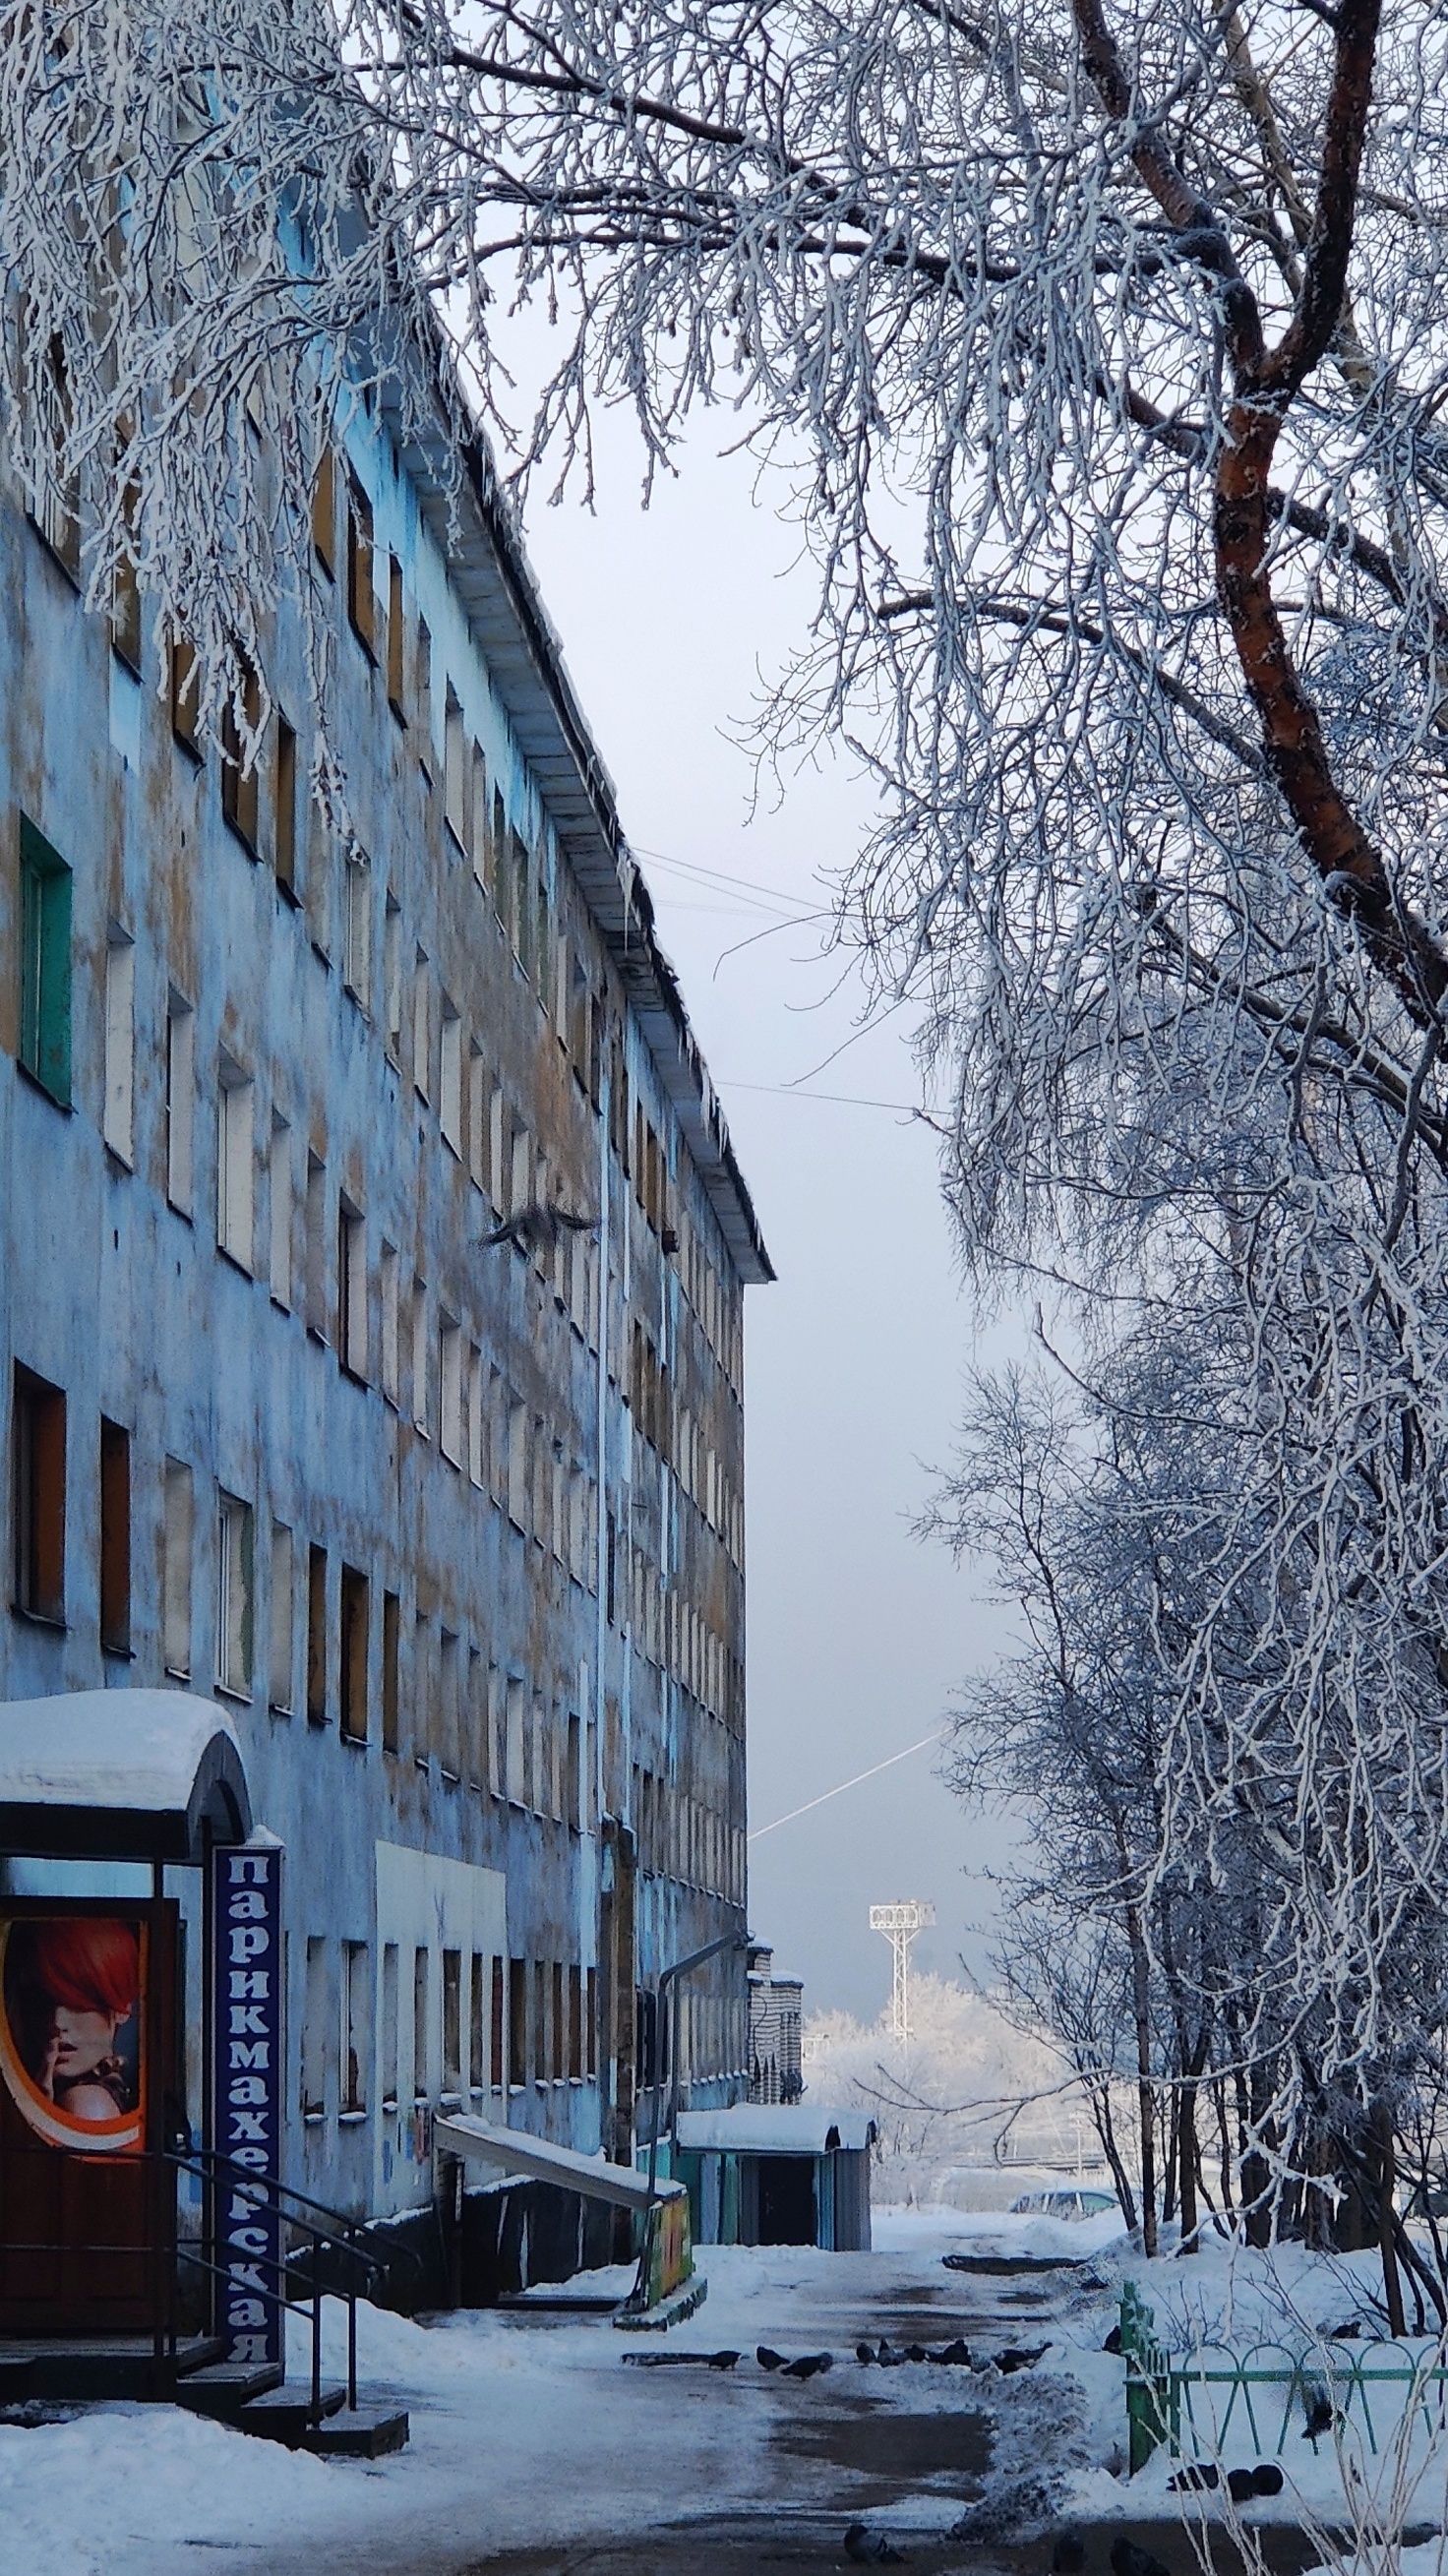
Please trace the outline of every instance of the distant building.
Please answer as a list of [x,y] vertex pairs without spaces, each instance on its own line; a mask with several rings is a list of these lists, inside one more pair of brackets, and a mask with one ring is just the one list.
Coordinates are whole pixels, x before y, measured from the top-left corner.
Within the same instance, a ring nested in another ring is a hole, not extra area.
[[771,1948],[756,1943],[748,1951],[749,2037],[749,2101],[765,2105],[793,2104],[799,2101],[804,2090],[801,2058],[802,1980],[773,1969]]
[[[470,454],[450,524],[447,456],[402,449],[384,400],[357,415],[317,486],[313,579],[331,611],[332,716],[345,748],[354,837],[343,847],[314,803],[303,635],[285,607],[275,614],[264,677],[275,709],[253,770],[196,734],[189,659],[134,598],[88,616],[76,589],[85,515],[29,519],[15,475],[0,475],[0,955],[0,1438],[9,1469],[9,1607],[0,1617],[0,1700],[94,1693],[115,1757],[86,1773],[91,1732],[73,1733],[64,1832],[0,1777],[10,1899],[150,1893],[175,1900],[185,2122],[226,2148],[238,2132],[207,2108],[200,1849],[242,1811],[285,1846],[282,2179],[361,2219],[431,2210],[433,2113],[464,2106],[581,2149],[633,2156],[644,1999],[662,1967],[745,1921],[743,1288],[773,1275],[716,1097],[512,520],[484,456]],[[137,1685],[208,1701],[241,1766],[229,1803],[151,1829],[128,1820],[126,1695]],[[742,1959],[725,1957],[681,1995],[675,2044],[682,2097],[696,2105],[741,2099],[752,2058]],[[19,2136],[20,2094],[0,2098],[0,2164]]]

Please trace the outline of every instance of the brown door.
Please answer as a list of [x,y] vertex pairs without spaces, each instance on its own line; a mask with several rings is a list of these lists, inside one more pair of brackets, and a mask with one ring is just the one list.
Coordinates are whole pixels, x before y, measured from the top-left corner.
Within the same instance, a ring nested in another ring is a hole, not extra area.
[[134,2333],[164,2324],[173,2271],[175,2173],[162,2159],[166,2096],[175,2084],[178,1909],[171,1901],[0,1899],[0,2332],[29,2335]]

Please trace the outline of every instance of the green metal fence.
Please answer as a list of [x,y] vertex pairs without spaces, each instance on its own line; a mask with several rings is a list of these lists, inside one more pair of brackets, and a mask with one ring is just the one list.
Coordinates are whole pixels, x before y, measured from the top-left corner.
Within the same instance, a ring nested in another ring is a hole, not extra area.
[[1416,2412],[1430,2441],[1448,2429],[1448,2371],[1439,2342],[1414,2346],[1388,2340],[1324,2345],[1308,2351],[1265,2340],[1239,2354],[1222,2344],[1206,2343],[1185,2354],[1168,2351],[1157,2334],[1154,2313],[1130,2282],[1120,2296],[1120,2333],[1125,2362],[1129,2473],[1135,2475],[1163,2443],[1173,2457],[1221,2459],[1233,2434],[1246,2437],[1254,2458],[1282,2457],[1291,2429],[1312,2443],[1360,2431],[1372,2456]]

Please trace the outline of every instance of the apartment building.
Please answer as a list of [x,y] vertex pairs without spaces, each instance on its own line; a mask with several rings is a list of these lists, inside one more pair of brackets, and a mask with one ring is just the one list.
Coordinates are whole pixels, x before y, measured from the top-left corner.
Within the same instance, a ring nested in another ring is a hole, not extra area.
[[[77,588],[85,504],[29,517],[15,477],[0,487],[0,956],[0,1433],[9,1463],[11,1592],[0,1627],[0,1701],[107,1693],[124,1749],[126,1692],[160,1688],[214,1703],[243,1763],[253,1824],[285,1847],[284,2179],[360,2217],[398,2215],[432,2199],[431,2117],[458,2105],[575,2147],[630,2157],[664,2064],[650,1990],[669,1963],[745,1923],[743,1289],[772,1275],[728,1132],[508,509],[480,452],[451,504],[447,453],[405,448],[382,400],[358,409],[318,476],[308,571],[330,640],[329,721],[345,762],[345,822],[319,798],[304,634],[279,611],[250,710],[205,734],[191,655],[132,594],[98,617]],[[682,1989],[670,2041],[683,2103],[729,2103],[748,2087],[748,2012],[743,1951],[724,1955]],[[134,1862],[62,1859],[10,1828],[4,1882],[12,1896],[120,1895],[143,1884]],[[182,1916],[187,2119],[203,2123],[200,1873],[172,1864],[163,1879]],[[258,757],[244,733],[267,705]]]

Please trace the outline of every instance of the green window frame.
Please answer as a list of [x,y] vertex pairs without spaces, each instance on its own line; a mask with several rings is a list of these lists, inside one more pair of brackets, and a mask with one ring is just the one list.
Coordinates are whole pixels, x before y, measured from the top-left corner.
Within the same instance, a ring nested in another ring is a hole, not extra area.
[[72,870],[28,818],[22,814],[20,832],[22,912],[22,982],[20,1060],[24,1068],[59,1106],[71,1105]]

